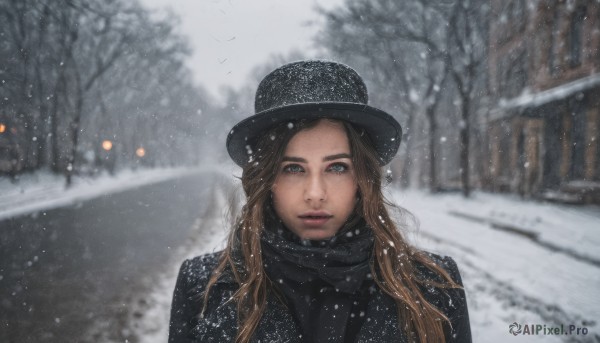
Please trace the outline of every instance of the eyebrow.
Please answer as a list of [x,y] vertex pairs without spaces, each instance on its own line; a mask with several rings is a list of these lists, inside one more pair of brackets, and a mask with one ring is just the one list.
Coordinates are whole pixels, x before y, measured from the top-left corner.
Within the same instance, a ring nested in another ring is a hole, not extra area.
[[[331,155],[323,157],[323,161],[329,161],[338,159],[345,158],[351,159],[352,158],[350,154],[346,153],[341,153],[339,154]],[[291,162],[298,162],[305,163],[309,162],[306,159],[299,157],[284,156],[282,160],[284,162],[288,161]]]

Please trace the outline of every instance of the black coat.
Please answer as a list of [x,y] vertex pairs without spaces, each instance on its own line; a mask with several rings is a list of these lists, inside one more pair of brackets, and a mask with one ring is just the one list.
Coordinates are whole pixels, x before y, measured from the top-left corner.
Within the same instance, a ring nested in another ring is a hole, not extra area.
[[[238,287],[231,273],[226,273],[217,282],[210,292],[208,306],[203,317],[198,317],[204,303],[201,295],[218,261],[219,253],[213,253],[185,261],[181,267],[174,292],[171,314],[169,337],[169,343],[216,342],[234,342],[237,331],[237,316],[236,304],[229,300]],[[393,299],[376,287],[369,300],[366,313],[367,317],[357,337],[357,342],[407,342],[405,334],[399,329],[397,308]],[[284,304],[271,294],[267,297],[267,306],[251,342],[302,342],[301,331],[292,314]],[[464,291],[457,289],[441,290],[434,288],[423,288],[426,299],[445,313],[451,319],[452,329],[446,328],[446,342],[471,342],[471,334],[466,300]],[[449,272],[454,281],[462,285],[461,278],[456,264],[452,258],[430,254],[433,260]],[[425,266],[418,266],[416,271],[431,279],[436,278]]]

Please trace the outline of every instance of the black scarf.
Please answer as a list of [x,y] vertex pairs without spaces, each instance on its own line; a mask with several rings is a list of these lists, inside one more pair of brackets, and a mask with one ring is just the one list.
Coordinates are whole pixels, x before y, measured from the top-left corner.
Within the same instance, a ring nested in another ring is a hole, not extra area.
[[358,333],[365,319],[370,287],[373,283],[370,273],[369,261],[373,244],[373,235],[371,229],[366,226],[363,220],[357,226],[344,229],[331,239],[320,241],[301,240],[278,222],[264,230],[261,238],[264,263],[267,274],[283,295],[301,328],[304,342],[355,342]]

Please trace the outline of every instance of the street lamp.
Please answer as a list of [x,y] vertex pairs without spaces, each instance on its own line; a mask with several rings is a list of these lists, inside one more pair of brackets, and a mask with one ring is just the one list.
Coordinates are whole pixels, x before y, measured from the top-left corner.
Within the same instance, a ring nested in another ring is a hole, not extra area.
[[113,145],[112,141],[108,140],[104,140],[102,143],[102,148],[107,151],[109,151],[111,150]]
[[142,147],[140,147],[136,149],[136,155],[139,157],[144,157],[145,155],[145,149]]
[[4,133],[6,130],[6,125],[4,123],[0,123],[0,133]]

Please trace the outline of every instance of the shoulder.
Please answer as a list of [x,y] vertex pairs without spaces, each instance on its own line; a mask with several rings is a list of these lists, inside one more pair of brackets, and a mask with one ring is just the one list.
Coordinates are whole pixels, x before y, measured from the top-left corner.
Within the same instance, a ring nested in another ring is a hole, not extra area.
[[[461,276],[457,265],[453,258],[447,256],[443,256],[428,252],[421,251],[430,261],[425,263],[419,262],[415,263],[415,276],[419,282],[422,291],[425,298],[431,303],[448,315],[456,311],[463,311],[466,307],[466,299]],[[443,277],[426,265],[433,263],[445,270],[453,280],[461,288],[439,287],[440,283],[445,284],[447,283]]]
[[[190,301],[197,302],[202,296],[207,287],[208,283],[219,263],[222,251],[207,254],[188,259],[183,262],[180,268],[176,284],[175,293],[180,295]],[[215,291],[224,287],[231,283],[234,283],[233,276],[227,268],[215,283]]]
[[171,316],[169,342],[174,343],[197,341],[210,342],[218,342],[231,341],[235,336],[236,324],[235,309],[232,302],[227,303],[233,292],[234,285],[229,283],[230,278],[225,275],[219,279],[210,292],[205,313],[201,313],[204,306],[204,292],[211,277],[219,262],[222,252],[216,252],[185,260],[181,265],[174,292],[171,310]]
[[424,251],[420,252],[430,259],[429,260],[445,270],[460,288],[443,288],[435,286],[432,282],[443,282],[443,278],[422,263],[416,263],[415,271],[421,282],[420,287],[426,300],[444,313],[450,321],[450,327],[445,327],[445,333],[450,342],[471,342],[471,336],[468,309],[465,290],[464,290],[461,276],[457,264],[454,259],[448,256],[443,256]]
[[184,261],[181,266],[178,277],[188,285],[202,283],[205,279],[207,282],[216,266],[217,267],[222,251],[212,253],[198,256]]
[[[418,252],[432,263],[445,270],[456,283],[462,286],[462,279],[460,275],[459,269],[457,264],[453,258],[449,256],[444,256],[422,250]],[[424,263],[416,260],[415,266],[415,270],[417,277],[421,278],[425,281],[443,282],[443,279]]]

